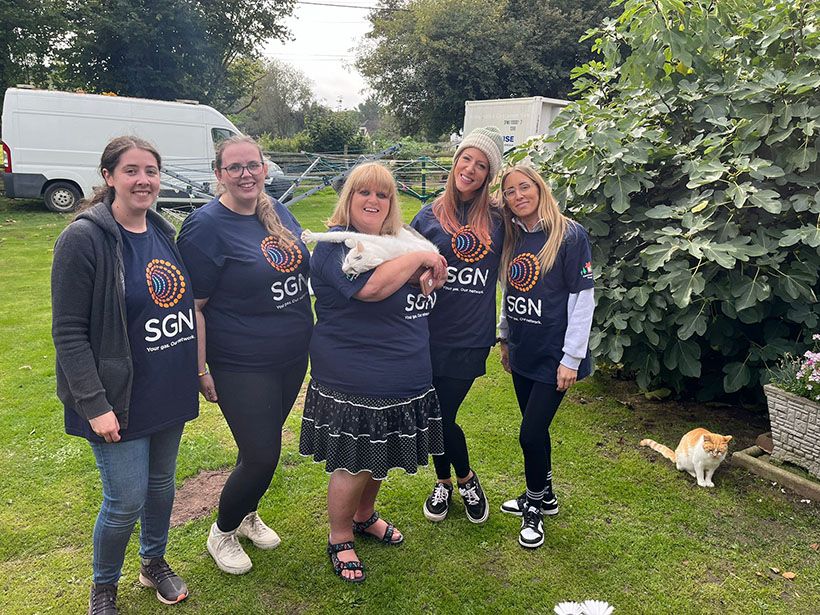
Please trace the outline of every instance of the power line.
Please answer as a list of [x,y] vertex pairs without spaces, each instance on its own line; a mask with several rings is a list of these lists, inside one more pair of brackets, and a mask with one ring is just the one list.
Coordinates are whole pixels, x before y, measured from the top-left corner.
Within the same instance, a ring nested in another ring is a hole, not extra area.
[[371,6],[353,5],[329,3],[317,2],[305,0],[296,0],[295,4],[311,5],[341,8],[361,9],[368,10],[379,10],[396,12],[399,11],[409,11],[409,9],[403,8],[393,8],[377,6]]

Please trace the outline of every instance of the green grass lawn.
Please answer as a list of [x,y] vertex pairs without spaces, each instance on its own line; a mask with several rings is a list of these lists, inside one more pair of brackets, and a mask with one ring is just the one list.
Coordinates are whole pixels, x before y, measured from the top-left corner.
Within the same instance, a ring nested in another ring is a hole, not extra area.
[[[473,461],[492,505],[489,521],[479,526],[467,522],[457,495],[449,518],[436,525],[425,520],[420,509],[434,481],[432,466],[411,477],[395,471],[383,487],[378,507],[406,536],[405,544],[395,549],[362,540],[357,550],[367,567],[367,582],[349,585],[334,577],[324,547],[328,531],[325,509],[326,476],[322,467],[298,456],[299,403],[288,420],[282,460],[259,511],[282,536],[282,546],[270,553],[247,548],[255,568],[240,578],[220,573],[205,550],[205,537],[216,513],[171,530],[168,559],[189,585],[192,595],[180,606],[164,607],[138,583],[138,542],[132,538],[120,586],[121,614],[168,612],[198,614],[326,613],[346,608],[366,614],[550,613],[558,601],[596,598],[614,604],[616,615],[663,614],[812,615],[820,612],[820,555],[811,545],[820,541],[820,508],[726,463],[715,475],[716,489],[704,489],[637,442],[648,436],[674,447],[682,433],[698,425],[735,436],[731,450],[746,448],[767,425],[759,413],[682,404],[651,404],[635,393],[634,385],[596,376],[576,385],[553,422],[554,476],[562,513],[545,521],[546,539],[542,548],[527,552],[517,544],[518,519],[497,512],[501,502],[523,490],[523,465],[517,439],[519,414],[508,375],[501,370],[496,350],[489,357],[487,375],[476,382],[460,414]],[[91,533],[102,493],[91,450],[84,441],[63,434],[61,405],[55,397],[54,352],[50,336],[49,272],[54,240],[71,218],[46,212],[41,202],[0,200],[0,519],[0,613],[85,613],[91,570]],[[179,457],[178,484],[203,469],[229,468],[236,456],[232,439],[217,406],[202,402],[200,419],[187,424]],[[294,213],[304,226],[319,231],[336,198],[324,193],[295,205]],[[406,220],[419,208],[417,200],[402,199]],[[797,574],[792,581],[775,574],[769,567]]]

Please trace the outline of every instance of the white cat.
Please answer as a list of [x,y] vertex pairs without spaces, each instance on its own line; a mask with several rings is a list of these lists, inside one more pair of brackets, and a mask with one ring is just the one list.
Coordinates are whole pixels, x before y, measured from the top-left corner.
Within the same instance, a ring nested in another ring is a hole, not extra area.
[[440,252],[435,245],[405,223],[396,236],[386,235],[373,235],[346,231],[313,233],[309,230],[304,230],[301,236],[303,243],[318,242],[323,241],[337,243],[343,243],[350,248],[342,264],[342,271],[347,274],[361,274],[374,268],[384,262],[410,252],[423,251]]

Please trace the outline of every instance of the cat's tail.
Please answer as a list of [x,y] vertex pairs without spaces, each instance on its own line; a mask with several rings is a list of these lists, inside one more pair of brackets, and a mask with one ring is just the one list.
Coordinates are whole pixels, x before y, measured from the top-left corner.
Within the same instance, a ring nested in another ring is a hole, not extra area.
[[650,439],[645,439],[640,442],[640,446],[647,446],[663,455],[665,457],[674,463],[676,462],[676,453],[669,448]]

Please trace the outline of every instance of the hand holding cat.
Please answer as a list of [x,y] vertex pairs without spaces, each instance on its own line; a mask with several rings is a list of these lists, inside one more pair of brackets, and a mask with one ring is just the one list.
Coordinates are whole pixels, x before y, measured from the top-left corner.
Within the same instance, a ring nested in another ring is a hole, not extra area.
[[199,377],[200,392],[206,400],[212,403],[217,402],[218,398],[213,379],[210,373],[207,373]]
[[560,363],[557,372],[557,391],[566,391],[577,381],[577,371],[567,367]]

